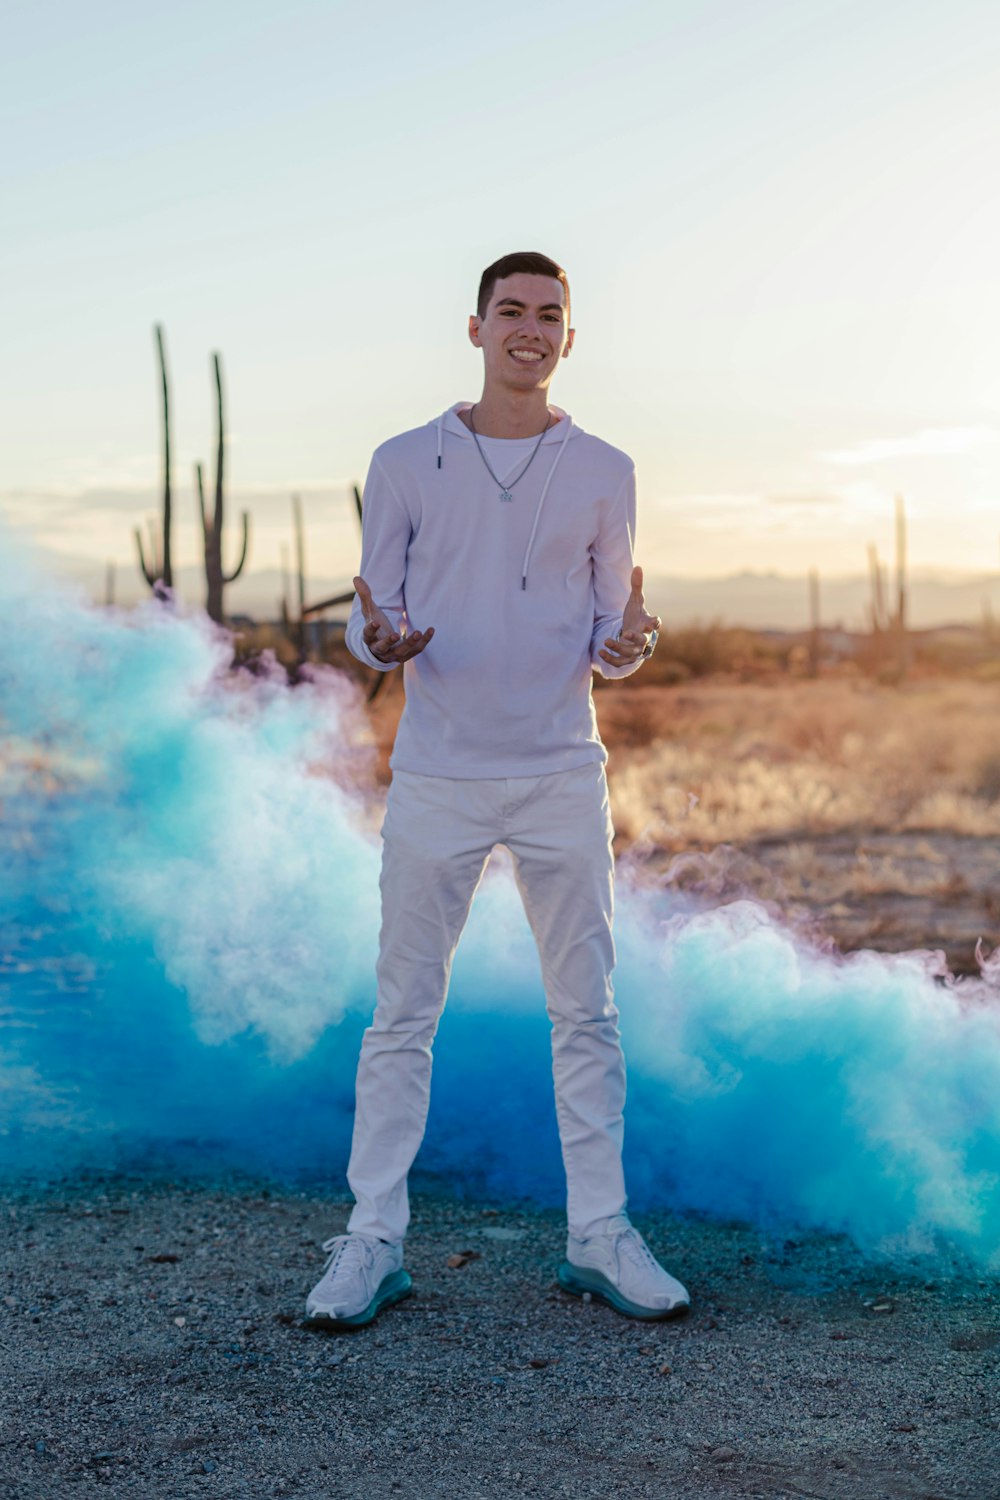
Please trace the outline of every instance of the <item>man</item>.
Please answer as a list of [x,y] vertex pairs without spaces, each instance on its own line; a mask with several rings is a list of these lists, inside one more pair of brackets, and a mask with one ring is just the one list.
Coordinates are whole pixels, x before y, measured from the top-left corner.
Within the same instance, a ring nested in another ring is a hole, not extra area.
[[494,844],[505,844],[539,952],[550,1019],[557,1117],[567,1181],[568,1255],[556,1274],[564,1290],[598,1295],[629,1316],[660,1319],[688,1308],[688,1292],[658,1262],[628,1217],[621,1158],[626,1077],[612,987],[613,839],[605,766],[591,690],[593,669],[608,677],[629,676],[652,650],[660,622],[643,607],[642,569],[633,565],[636,500],[633,461],[579,427],[546,396],[557,365],[574,347],[567,274],[549,258],[533,252],[507,255],[484,271],[468,337],[484,356],[484,389],[478,403],[459,402],[435,420],[384,442],[373,456],[364,491],[361,567],[345,640],[355,656],[381,672],[404,667],[406,701],[390,762],[393,773],[383,826],[382,915],[376,1008],[362,1043],[348,1180],[356,1201],[345,1234],[328,1239],[325,1272],[307,1300],[307,1316],[337,1326],[358,1326],[412,1290],[401,1247],[409,1221],[407,1175],[423,1136],[429,1100],[433,1045],[459,937]]

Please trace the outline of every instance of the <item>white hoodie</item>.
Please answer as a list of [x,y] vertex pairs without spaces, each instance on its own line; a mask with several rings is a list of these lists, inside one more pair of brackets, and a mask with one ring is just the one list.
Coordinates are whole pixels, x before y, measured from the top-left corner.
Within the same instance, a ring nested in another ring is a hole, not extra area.
[[[634,464],[627,454],[580,429],[560,407],[533,460],[505,503],[458,411],[474,404],[461,401],[429,423],[386,440],[374,452],[363,493],[361,575],[395,630],[435,629],[428,646],[404,663],[405,705],[389,764],[393,769],[457,778],[534,776],[608,760],[597,726],[591,687],[593,669],[610,678],[630,675],[641,662],[614,667],[597,656],[606,639],[620,632],[634,560],[636,505]],[[503,484],[516,481],[538,440],[481,439],[490,466]],[[345,639],[355,657],[380,671],[395,669],[374,657],[363,641],[365,622],[359,598],[354,599]]]

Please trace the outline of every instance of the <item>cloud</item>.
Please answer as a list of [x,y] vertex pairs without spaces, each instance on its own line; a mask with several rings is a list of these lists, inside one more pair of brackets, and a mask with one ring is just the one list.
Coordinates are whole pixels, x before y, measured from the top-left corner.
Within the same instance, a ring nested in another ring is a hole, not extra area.
[[893,458],[915,456],[947,456],[967,453],[1000,441],[1000,429],[981,426],[925,428],[905,437],[867,440],[851,448],[825,451],[818,455],[822,461],[839,465],[853,466],[877,463]]

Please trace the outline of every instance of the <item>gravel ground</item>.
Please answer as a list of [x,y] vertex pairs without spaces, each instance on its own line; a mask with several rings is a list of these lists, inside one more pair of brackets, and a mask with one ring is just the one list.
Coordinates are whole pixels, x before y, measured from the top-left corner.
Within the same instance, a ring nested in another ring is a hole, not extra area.
[[345,1228],[349,1202],[243,1181],[224,1188],[115,1179],[4,1192],[0,1495],[30,1500],[103,1491],[115,1497],[443,1497],[482,1500],[504,1497],[821,1497],[825,1500],[1000,1500],[1000,1279],[983,1280],[959,1267],[904,1259],[887,1266],[864,1260],[846,1239],[819,1235],[774,1240],[744,1226],[669,1215],[633,1214],[657,1254],[692,1290],[692,1310],[680,1321],[641,1323],[561,1292],[553,1276],[564,1249],[564,1216],[527,1205],[459,1201],[415,1179],[407,1257],[415,1292],[362,1331],[325,1332],[303,1325],[304,1297],[322,1269],[321,1239]]

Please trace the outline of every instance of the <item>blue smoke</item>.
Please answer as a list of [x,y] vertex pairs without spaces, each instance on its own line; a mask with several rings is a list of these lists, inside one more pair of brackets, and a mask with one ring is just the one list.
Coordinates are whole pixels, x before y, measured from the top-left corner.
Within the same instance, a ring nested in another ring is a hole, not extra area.
[[[21,542],[0,527],[0,1142],[8,1181],[112,1169],[178,1173],[248,1171],[345,1190],[358,1047],[373,1006],[378,927],[379,813],[360,691],[344,673],[321,668],[292,690],[280,670],[231,672],[227,633],[152,601],[135,611],[98,610],[44,573]],[[952,980],[932,954],[835,956],[807,945],[749,900],[698,913],[622,868],[618,882],[616,993],[628,1066],[626,1169],[632,1210],[667,1205],[770,1227],[841,1230],[872,1254],[960,1254],[983,1268],[1000,1268],[1000,976],[994,963],[976,980]],[[536,950],[504,859],[489,868],[454,963],[449,1003],[436,1042],[433,1099],[418,1173],[444,1177],[454,1189],[558,1205],[565,1193],[552,1098],[549,1034]]]

